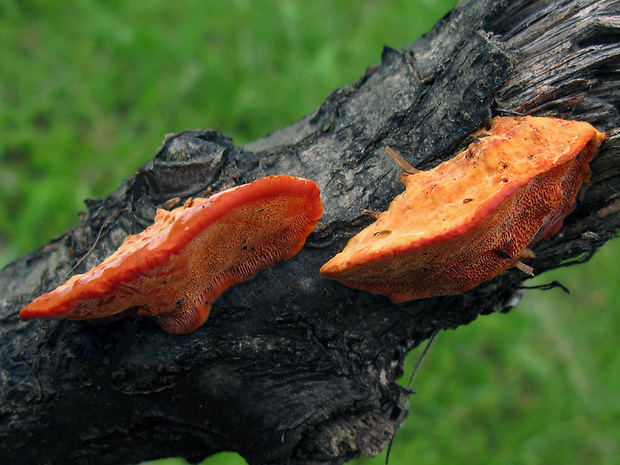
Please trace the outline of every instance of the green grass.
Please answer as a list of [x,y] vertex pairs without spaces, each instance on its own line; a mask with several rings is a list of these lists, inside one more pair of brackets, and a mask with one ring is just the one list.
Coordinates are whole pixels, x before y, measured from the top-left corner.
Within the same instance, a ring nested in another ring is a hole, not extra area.
[[[139,2],[78,0],[64,2],[4,0],[0,1],[0,261],[0,265],[44,243],[75,224],[84,198],[108,195],[126,177],[153,156],[165,134],[193,128],[216,128],[233,136],[236,143],[248,142],[294,122],[314,110],[332,90],[356,80],[367,67],[379,61],[383,44],[397,48],[416,39],[450,8],[452,1],[264,1],[232,0],[207,2],[196,0]],[[486,316],[466,327],[440,334],[414,384],[419,393],[412,398],[410,418],[396,436],[391,464],[614,464],[620,452],[620,360],[615,339],[620,331],[618,292],[620,245],[611,242],[588,264],[545,274],[537,282],[560,280],[573,292],[568,296],[559,291],[529,291],[521,304],[511,313]],[[244,464],[238,455],[227,453],[208,458],[204,464]],[[381,464],[385,458],[359,459],[358,464]],[[182,459],[170,459],[157,465],[186,464]],[[410,367],[418,353],[413,353],[407,363]]]
[[73,225],[86,197],[105,196],[154,154],[165,134],[193,128],[216,128],[233,136],[237,143],[248,142],[294,122],[314,110],[331,91],[358,78],[366,68],[379,60],[383,44],[400,47],[420,34],[448,9],[451,1],[435,4],[399,2],[255,1],[178,1],[150,0],[146,2],[75,0],[65,2],[2,0],[0,7],[0,158],[0,264],[40,245]]
[[[617,464],[620,451],[620,356],[612,340],[620,328],[620,296],[618,292],[620,251],[616,242],[606,245],[588,264],[547,273],[533,280],[532,285],[558,280],[572,290],[569,296],[557,289],[548,291],[528,291],[520,304],[508,314],[498,314],[482,317],[468,327],[439,334],[413,385],[419,393],[412,398],[410,417],[405,427],[397,433],[392,463],[441,464]],[[381,460],[359,460],[365,464],[380,464]],[[411,367],[417,353],[408,360]]]

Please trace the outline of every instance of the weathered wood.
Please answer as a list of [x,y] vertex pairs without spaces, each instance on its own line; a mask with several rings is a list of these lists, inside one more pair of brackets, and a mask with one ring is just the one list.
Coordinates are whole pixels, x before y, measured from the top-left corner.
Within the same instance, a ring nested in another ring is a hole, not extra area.
[[[428,34],[400,51],[385,48],[380,64],[369,69],[356,83],[333,92],[315,112],[293,125],[240,148],[216,131],[187,131],[168,138],[153,160],[106,199],[88,202],[89,211],[77,227],[5,268],[0,274],[0,364],[0,456],[8,463],[130,464],[159,457],[182,456],[195,461],[222,450],[237,450],[251,463],[339,463],[360,454],[376,455],[407,415],[408,393],[396,384],[405,354],[436,331],[469,323],[480,314],[508,310],[518,302],[523,274],[513,269],[463,295],[396,304],[384,298],[349,289],[319,277],[318,268],[343,247],[349,237],[369,222],[360,209],[382,210],[401,189],[398,170],[382,150],[391,145],[416,166],[424,170],[453,155],[465,137],[490,116],[514,111],[536,115],[550,115],[589,121],[609,137],[592,164],[592,181],[581,190],[577,207],[558,236],[536,248],[536,258],[529,262],[539,271],[586,259],[620,228],[620,176],[619,149],[620,3],[607,0],[521,1],[463,0]],[[186,336],[169,336],[148,319],[100,323],[21,321],[16,314],[25,302],[63,282],[69,275],[89,269],[115,250],[129,232],[138,232],[152,221],[156,207],[171,197],[199,196],[207,187],[216,190],[277,172],[313,178],[322,189],[325,215],[299,255],[226,292],[217,302],[208,324]]]

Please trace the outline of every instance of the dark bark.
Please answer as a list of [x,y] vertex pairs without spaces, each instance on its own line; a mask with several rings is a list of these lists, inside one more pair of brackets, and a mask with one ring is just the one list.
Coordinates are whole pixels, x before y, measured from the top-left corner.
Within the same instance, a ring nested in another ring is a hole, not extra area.
[[[344,246],[348,238],[370,222],[360,209],[383,210],[400,190],[399,170],[382,151],[387,144],[397,149],[415,166],[426,169],[453,155],[466,136],[491,116],[511,111],[589,121],[609,136],[592,164],[592,180],[579,193],[577,209],[567,219],[560,234],[536,248],[536,258],[528,261],[538,272],[589,258],[604,242],[616,236],[620,223],[619,133],[620,3],[612,1],[507,1],[473,0],[460,2],[430,33],[400,51],[385,48],[380,64],[368,69],[356,83],[333,92],[317,111],[293,125],[240,148],[217,131],[187,131],[168,138],[155,157],[105,200],[87,201],[88,211],[77,227],[6,267],[0,274],[1,315],[0,340],[0,456],[8,463],[129,464],[160,457],[183,456],[194,462],[222,450],[238,451],[251,463],[339,463],[360,454],[376,455],[407,415],[408,393],[396,385],[404,355],[438,330],[467,324],[481,314],[508,310],[518,302],[525,275],[513,269],[465,294],[394,305],[384,298],[349,289],[320,277],[317,269]],[[156,207],[171,197],[199,196],[207,187],[216,190],[278,172],[312,178],[321,186],[325,215],[299,255],[227,291],[215,304],[210,321],[188,336],[168,336],[148,318],[100,323],[22,321],[16,314],[25,302],[63,282],[71,274],[88,270],[117,248],[127,234],[141,230],[152,221]]]

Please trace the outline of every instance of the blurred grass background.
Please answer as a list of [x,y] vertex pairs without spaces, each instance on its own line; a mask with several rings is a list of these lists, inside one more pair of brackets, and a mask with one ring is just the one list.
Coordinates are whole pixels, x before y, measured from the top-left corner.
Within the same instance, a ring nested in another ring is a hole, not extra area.
[[[234,137],[236,144],[252,141],[313,111],[332,90],[355,81],[367,67],[379,61],[383,44],[397,48],[415,40],[451,8],[453,0],[305,2],[301,0],[254,1],[242,0],[119,1],[71,0],[65,2],[1,0],[0,9],[0,267],[74,225],[87,197],[106,197],[126,177],[153,156],[165,134],[193,128],[215,128]],[[605,247],[587,264],[542,275],[531,284],[559,280],[573,292],[568,296],[559,291],[529,291],[520,305],[508,314],[485,316],[469,326],[440,334],[414,384],[419,393],[412,397],[410,418],[397,435],[391,455],[391,464],[618,464],[620,451],[620,357],[617,348],[620,320],[618,295],[620,247],[615,241]],[[205,465],[246,463],[237,454],[225,453],[204,460]],[[383,464],[384,456],[357,460],[357,464]],[[187,463],[179,458],[149,463],[176,465]],[[410,371],[418,354],[411,353],[407,365]]]

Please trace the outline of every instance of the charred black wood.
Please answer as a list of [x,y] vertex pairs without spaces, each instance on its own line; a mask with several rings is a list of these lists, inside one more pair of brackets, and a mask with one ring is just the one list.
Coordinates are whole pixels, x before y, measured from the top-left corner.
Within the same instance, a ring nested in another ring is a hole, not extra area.
[[[225,449],[239,452],[251,463],[341,463],[358,455],[377,455],[408,414],[408,391],[396,385],[406,353],[439,330],[467,324],[482,314],[506,311],[518,301],[526,275],[512,269],[466,294],[395,304],[384,298],[349,289],[318,275],[319,266],[344,247],[347,239],[373,220],[361,210],[383,210],[400,190],[399,170],[384,152],[386,145],[394,148],[412,165],[425,170],[454,155],[467,136],[492,116],[517,113],[554,116],[589,121],[609,136],[591,165],[592,179],[579,194],[577,208],[567,219],[560,234],[535,249],[536,257],[528,262],[539,272],[586,258],[617,233],[620,223],[620,130],[620,3],[608,0],[506,1],[464,0],[429,33],[401,50],[384,49],[380,64],[370,67],[357,82],[333,92],[313,114],[264,138],[240,147],[215,130],[188,131],[168,137],[154,158],[106,199],[88,201],[88,211],[76,227],[0,271],[0,456],[9,464],[130,464],[161,457],[182,456],[193,462]],[[299,255],[229,290],[215,303],[211,318],[202,328],[186,336],[168,336],[148,318],[100,323],[21,321],[16,312],[33,298],[97,264],[118,247],[127,234],[137,232],[152,222],[156,208],[172,198],[198,196],[271,174],[290,174],[314,179],[322,189],[325,215]]]

